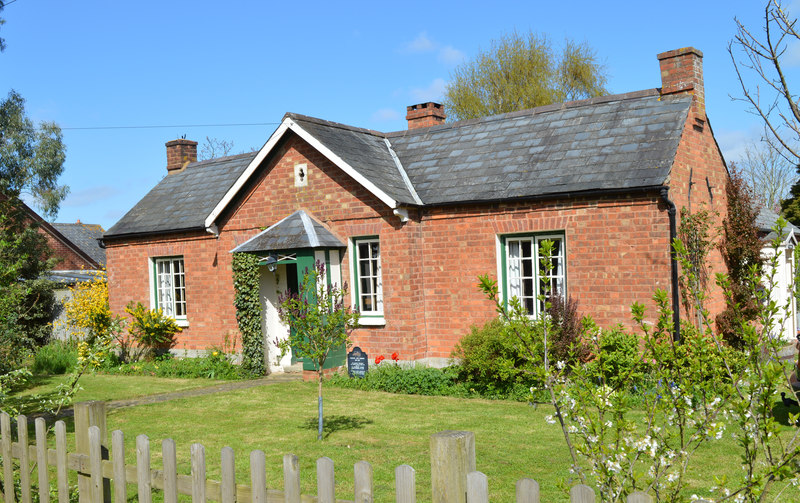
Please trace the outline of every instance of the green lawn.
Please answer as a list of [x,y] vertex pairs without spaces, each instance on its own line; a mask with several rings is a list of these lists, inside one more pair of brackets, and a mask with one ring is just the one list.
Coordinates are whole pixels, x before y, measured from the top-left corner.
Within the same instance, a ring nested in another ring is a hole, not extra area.
[[[282,489],[282,456],[287,453],[299,455],[303,494],[316,494],[315,461],[322,456],[333,458],[336,468],[337,498],[353,499],[353,464],[361,459],[373,465],[376,501],[391,502],[394,496],[394,468],[403,463],[416,468],[418,501],[430,501],[430,474],[429,439],[431,434],[444,430],[467,430],[475,432],[477,467],[488,476],[491,501],[514,501],[514,483],[521,477],[535,478],[541,485],[543,502],[569,501],[559,487],[568,475],[569,458],[558,426],[549,424],[543,418],[553,412],[549,406],[533,407],[523,403],[440,397],[413,396],[332,388],[325,388],[326,439],[322,442],[316,441],[316,384],[291,382],[113,410],[108,413],[108,431],[119,429],[126,434],[126,456],[132,464],[135,459],[135,437],[143,433],[150,437],[154,469],[160,469],[161,439],[172,438],[177,443],[179,472],[190,474],[189,446],[197,441],[205,446],[208,478],[220,479],[220,448],[230,446],[235,450],[238,481],[249,485],[249,452],[259,448],[267,454],[267,487]],[[206,380],[191,381],[119,376],[93,376],[84,383],[83,399],[119,398],[214,383]],[[706,448],[694,458],[687,498],[693,493],[705,495],[715,476],[737,477],[741,471],[734,443],[727,434],[725,439]]]
[[[215,385],[221,381],[202,379],[187,379],[108,375],[96,374],[90,374],[81,377],[79,384],[81,388],[76,395],[76,401],[99,400],[106,401],[131,398],[161,393]],[[29,386],[19,392],[18,396],[28,396],[34,394],[44,395],[54,391],[57,385],[65,381],[65,376],[34,376]]]
[[[532,407],[524,403],[401,395],[330,388],[325,389],[326,438],[322,443],[316,441],[316,389],[313,383],[278,384],[234,392],[111,411],[109,415],[109,428],[125,431],[127,455],[133,461],[136,435],[144,433],[151,437],[154,466],[160,465],[160,441],[172,437],[178,445],[179,471],[189,474],[189,447],[197,441],[205,446],[209,477],[219,480],[219,451],[224,446],[231,446],[235,451],[239,483],[249,483],[249,452],[255,448],[266,452],[268,487],[282,489],[282,456],[286,453],[297,454],[300,460],[303,493],[316,494],[315,460],[326,455],[336,462],[337,498],[352,499],[353,464],[362,459],[373,465],[376,501],[392,501],[394,493],[394,468],[402,463],[415,467],[419,502],[430,499],[429,436],[443,430],[469,430],[476,434],[477,468],[488,476],[491,501],[514,501],[514,482],[523,477],[535,478],[541,485],[543,501],[568,501],[558,486],[568,475],[569,458],[558,426],[549,424],[543,418],[553,412],[549,406]],[[714,476],[738,477],[740,470],[734,444],[729,437],[697,454],[687,498],[693,493],[709,495],[705,489],[713,484]]]

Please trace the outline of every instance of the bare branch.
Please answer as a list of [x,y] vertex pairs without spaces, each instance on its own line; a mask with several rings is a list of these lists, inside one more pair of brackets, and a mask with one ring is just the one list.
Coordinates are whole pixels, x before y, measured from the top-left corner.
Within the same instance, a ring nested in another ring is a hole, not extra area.
[[[800,150],[797,143],[800,138],[800,104],[793,93],[784,66],[789,44],[800,41],[800,34],[795,30],[796,19],[789,18],[779,0],[769,0],[765,6],[763,34],[757,36],[736,18],[737,33],[727,47],[742,90],[742,97],[733,99],[743,101],[749,104],[749,111],[761,118],[770,138],[770,145],[782,151],[781,156],[793,158],[793,163],[800,161]],[[762,100],[761,89],[758,84],[753,85],[747,77],[752,77],[763,85],[768,92]]]

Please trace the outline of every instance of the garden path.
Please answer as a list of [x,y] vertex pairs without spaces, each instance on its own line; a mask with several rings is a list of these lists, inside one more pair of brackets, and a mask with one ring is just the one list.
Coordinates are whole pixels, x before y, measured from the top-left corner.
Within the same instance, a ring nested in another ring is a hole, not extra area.
[[109,401],[106,405],[107,410],[157,403],[178,399],[251,388],[285,382],[296,381],[302,381],[303,373],[289,373],[273,374],[261,378],[255,379],[235,381],[229,381],[211,386],[156,394],[127,399]]
[[[201,396],[211,394],[225,392],[294,381],[302,381],[304,375],[300,372],[288,372],[290,373],[274,374],[256,379],[236,381],[230,381],[205,387],[156,394],[127,399],[106,401],[106,410],[110,410],[164,402],[177,399]],[[56,417],[49,414],[31,414],[28,419],[30,423],[37,417],[43,417],[47,420],[60,419],[74,416],[73,408],[63,409]]]

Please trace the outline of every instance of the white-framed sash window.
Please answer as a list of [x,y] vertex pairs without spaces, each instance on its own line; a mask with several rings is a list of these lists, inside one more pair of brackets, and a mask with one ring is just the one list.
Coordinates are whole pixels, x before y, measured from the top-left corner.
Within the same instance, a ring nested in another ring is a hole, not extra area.
[[[505,266],[503,272],[503,298],[507,301],[514,297],[518,298],[525,311],[531,316],[537,315],[545,308],[541,297],[548,301],[554,294],[566,298],[565,249],[565,240],[562,234],[534,234],[505,236],[501,238],[503,258]],[[550,270],[542,263],[542,242],[548,240],[553,243],[550,259]]]
[[153,258],[153,283],[154,305],[163,311],[165,315],[180,320],[187,320],[187,306],[184,263],[183,257]]

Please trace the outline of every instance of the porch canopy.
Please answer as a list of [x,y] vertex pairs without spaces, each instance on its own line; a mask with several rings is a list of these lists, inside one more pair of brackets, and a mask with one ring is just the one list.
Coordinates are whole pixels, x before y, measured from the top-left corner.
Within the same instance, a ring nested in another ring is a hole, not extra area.
[[256,253],[302,249],[342,249],[347,247],[344,243],[321,224],[302,210],[298,210],[230,251],[233,253],[244,252]]

